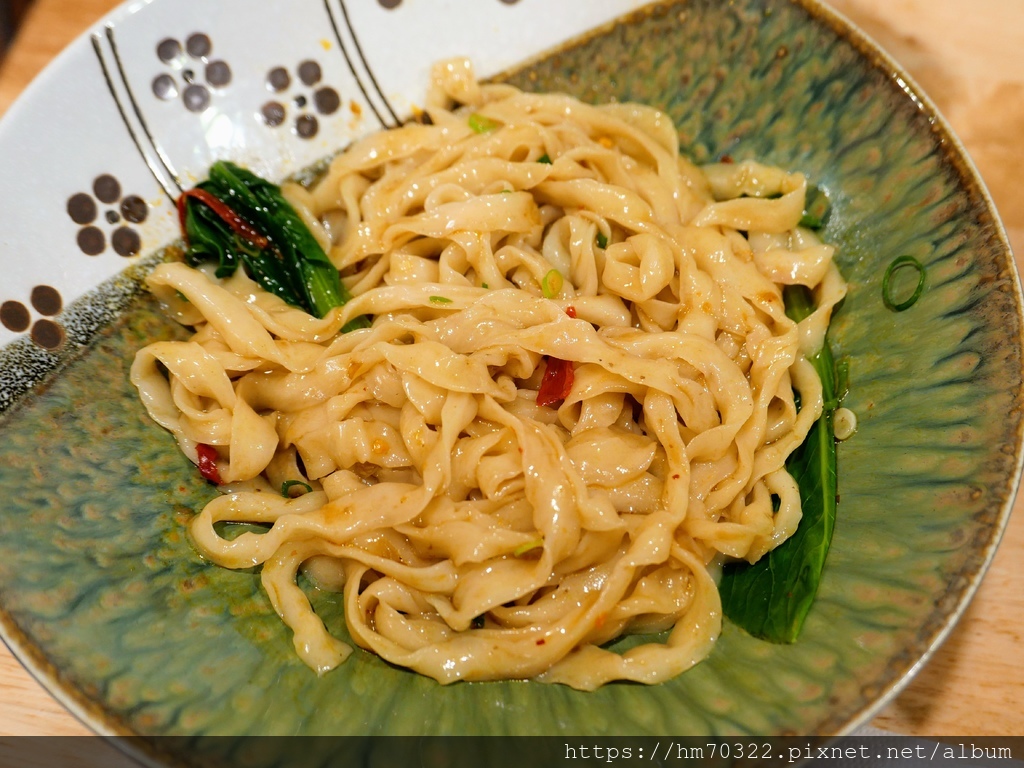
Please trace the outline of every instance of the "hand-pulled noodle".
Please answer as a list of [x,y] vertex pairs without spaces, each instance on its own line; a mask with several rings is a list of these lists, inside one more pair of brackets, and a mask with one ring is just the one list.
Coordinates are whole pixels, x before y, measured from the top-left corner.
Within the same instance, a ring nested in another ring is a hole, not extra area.
[[[507,85],[481,85],[463,60],[437,65],[423,120],[361,140],[337,157],[315,187],[287,185],[284,191],[325,247],[355,298],[318,320],[261,289],[241,271],[224,280],[177,262],[158,266],[148,283],[173,314],[196,331],[189,341],[154,343],[139,352],[131,374],[149,411],[194,462],[200,445],[215,447],[224,492],[191,521],[191,536],[202,555],[225,568],[259,567],[268,597],[294,634],[295,651],[319,674],[331,670],[351,652],[314,613],[297,577],[301,571],[319,588],[342,591],[347,629],[356,645],[440,681],[530,678],[591,690],[613,679],[657,683],[682,672],[708,655],[722,624],[714,568],[724,559],[756,560],[790,536],[800,519],[800,494],[784,463],[822,411],[820,381],[804,356],[820,344],[832,309],[845,290],[828,247],[799,225],[806,191],[804,176],[748,162],[697,167],[679,155],[675,128],[663,112],[635,104],[588,105],[565,96],[528,94]],[[537,405],[537,392],[552,360],[572,363],[571,387],[551,406]],[[789,283],[812,287],[819,309],[799,325],[787,318],[780,289]],[[222,537],[224,522],[262,525],[266,532]],[[626,633],[661,634],[625,650],[608,642]],[[343,325],[364,314],[373,326],[340,334]]]

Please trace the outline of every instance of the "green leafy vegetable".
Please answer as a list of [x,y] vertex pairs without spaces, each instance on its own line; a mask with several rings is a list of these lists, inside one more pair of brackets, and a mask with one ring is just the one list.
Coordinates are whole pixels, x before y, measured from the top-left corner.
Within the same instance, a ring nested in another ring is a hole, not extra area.
[[823,226],[830,210],[830,202],[826,194],[815,185],[810,185],[807,189],[805,200],[805,209],[799,225],[811,229],[818,229]]
[[[342,305],[351,298],[336,269],[294,208],[284,198],[279,187],[230,162],[218,161],[211,166],[209,179],[183,194],[179,200],[179,213],[188,248],[185,258],[192,266],[204,261],[217,261],[216,274],[220,277],[230,276],[241,264],[256,282],[288,303],[321,318],[331,309]],[[365,318],[359,318],[346,325],[345,330],[368,325]]]
[[547,153],[538,158],[537,162],[547,164],[552,164],[553,161]]
[[[920,297],[924,291],[926,274],[925,266],[911,255],[902,255],[892,261],[883,276],[882,287],[883,301],[886,307],[896,312],[900,312],[910,308]],[[902,301],[896,301],[892,293],[892,281],[896,273],[905,268],[912,268],[918,272],[918,279],[914,290],[910,296]]]
[[843,401],[849,391],[849,382],[850,362],[848,357],[844,357],[836,361],[835,370],[836,377],[835,382],[835,397],[837,405]]
[[598,230],[596,237],[596,245],[602,249],[606,249],[608,244],[608,237]]
[[[792,643],[797,639],[818,589],[835,522],[837,481],[835,444],[832,421],[836,402],[836,386],[833,356],[827,342],[811,360],[822,381],[825,408],[802,445],[787,461],[787,468],[799,485],[803,516],[793,536],[753,564],[735,563],[724,567],[720,588],[724,615],[755,637],[778,643]],[[815,309],[810,292],[800,286],[785,289],[787,312],[794,320],[801,320]]]

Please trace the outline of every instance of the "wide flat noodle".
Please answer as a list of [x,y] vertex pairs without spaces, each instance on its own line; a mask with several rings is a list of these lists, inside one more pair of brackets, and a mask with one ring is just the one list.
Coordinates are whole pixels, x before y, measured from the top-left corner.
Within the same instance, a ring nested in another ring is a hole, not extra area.
[[[215,447],[224,493],[194,517],[189,529],[201,555],[226,568],[260,567],[269,600],[294,633],[295,651],[319,674],[336,667],[351,652],[315,614],[297,579],[302,571],[320,588],[342,592],[348,631],[360,647],[440,681],[531,678],[590,690],[615,679],[657,684],[703,660],[721,630],[721,608],[713,574],[724,558],[756,560],[793,533],[800,517],[799,493],[784,464],[822,411],[820,381],[803,356],[821,344],[831,311],[846,290],[828,247],[799,225],[807,185],[803,176],[750,162],[698,168],[679,155],[675,129],[665,114],[641,105],[590,106],[568,97],[477,83],[467,61],[438,64],[424,121],[368,137],[338,156],[316,187],[283,190],[323,243],[355,298],[318,320],[264,292],[242,272],[223,280],[176,262],[160,265],[149,286],[195,334],[188,342],[159,342],[139,351],[131,377],[151,415],[195,462],[200,445]],[[785,317],[781,289],[791,283],[814,288],[819,309],[799,325]],[[553,359],[571,363],[573,382],[550,407],[537,404],[538,388]],[[663,639],[620,650],[609,642],[625,634],[664,632]],[[222,537],[224,523],[261,524],[266,532]],[[360,314],[374,318],[371,327],[339,335],[341,327]]]

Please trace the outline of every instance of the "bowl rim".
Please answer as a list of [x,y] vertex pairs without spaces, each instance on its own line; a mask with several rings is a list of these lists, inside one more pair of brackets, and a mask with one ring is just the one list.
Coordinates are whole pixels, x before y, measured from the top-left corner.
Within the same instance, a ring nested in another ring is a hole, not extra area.
[[[789,0],[832,29],[838,36],[851,44],[876,69],[886,73],[928,119],[938,139],[938,145],[944,159],[954,169],[963,188],[974,190],[980,198],[1007,262],[1005,266],[1010,273],[1017,319],[1024,327],[1024,297],[1020,274],[1008,235],[991,194],[973,159],[947,119],[926,92],[906,70],[884,47],[846,16],[821,0]],[[1024,471],[1024,422],[1015,434],[1013,471],[1007,481],[1005,500],[995,520],[989,540],[985,545],[979,566],[970,576],[954,608],[927,641],[925,651],[911,663],[905,665],[883,689],[880,695],[854,715],[838,735],[849,735],[861,728],[905,690],[946,641],[969,607],[991,565],[1009,523]],[[1018,386],[1024,391],[1024,383]]]

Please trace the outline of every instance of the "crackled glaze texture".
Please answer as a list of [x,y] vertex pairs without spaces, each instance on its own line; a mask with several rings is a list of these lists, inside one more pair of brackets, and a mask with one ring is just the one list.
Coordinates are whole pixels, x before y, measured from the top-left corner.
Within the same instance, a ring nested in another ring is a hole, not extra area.
[[[0,422],[0,485],[8,491],[0,509],[0,613],[7,636],[104,730],[144,734],[799,734],[843,732],[863,720],[949,627],[991,555],[1015,489],[1021,430],[1021,323],[1017,280],[1004,238],[976,181],[944,129],[866,46],[834,20],[785,0],[692,1],[640,15],[506,77],[527,89],[568,91],[591,101],[635,99],[663,107],[678,124],[683,149],[698,160],[752,157],[802,171],[828,191],[834,206],[823,235],[838,246],[850,293],[831,331],[836,356],[850,360],[850,392],[845,404],[859,415],[859,429],[840,449],[840,516],[820,595],[798,644],[767,645],[728,625],[709,660],[673,681],[656,687],[612,684],[592,693],[522,682],[440,685],[358,651],[340,668],[319,679],[293,655],[290,637],[259,589],[258,573],[225,571],[202,562],[188,544],[183,523],[212,493],[164,432],[148,421],[126,377],[133,353],[147,341],[176,332],[143,297],[43,388],[22,397]],[[883,305],[879,283],[888,262],[907,252],[927,265],[927,291],[913,308],[897,315]],[[332,630],[345,637],[337,596],[312,592],[315,606]],[[274,746],[262,745],[258,764],[275,764]]]

